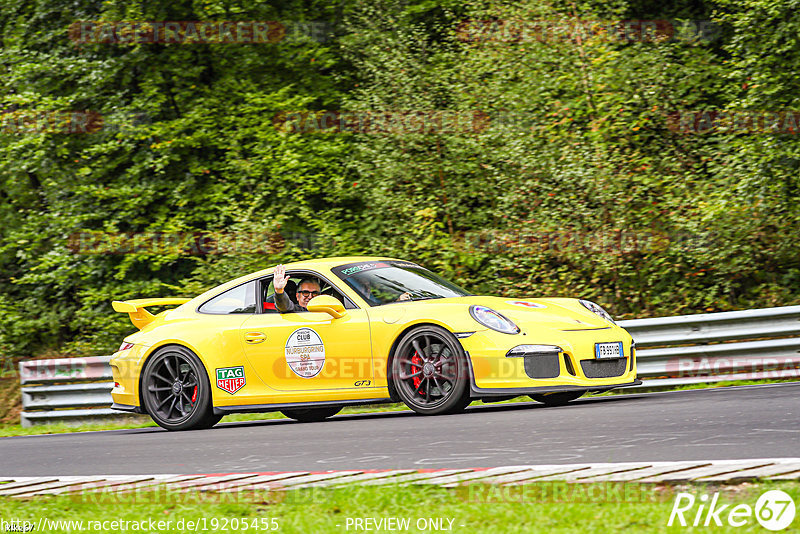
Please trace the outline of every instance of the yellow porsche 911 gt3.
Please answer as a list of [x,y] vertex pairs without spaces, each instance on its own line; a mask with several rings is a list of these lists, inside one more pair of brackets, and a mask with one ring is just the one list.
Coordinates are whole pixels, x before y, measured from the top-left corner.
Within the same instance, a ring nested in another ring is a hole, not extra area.
[[[630,335],[601,307],[589,301],[565,298],[511,298],[475,296],[413,262],[377,257],[343,257],[286,264],[289,279],[283,293],[293,301],[294,312],[280,313],[273,283],[274,267],[227,282],[195,298],[156,298],[113,302],[114,311],[127,313],[139,331],[127,337],[110,361],[114,378],[113,409],[149,414],[158,425],[170,430],[208,428],[230,413],[278,411],[299,421],[317,421],[332,416],[345,406],[401,401],[419,414],[444,414],[462,410],[473,400],[491,401],[525,395],[548,405],[561,405],[586,393],[637,384],[634,344]],[[146,307],[179,305],[153,316]],[[299,294],[308,300],[307,310],[296,305]]]

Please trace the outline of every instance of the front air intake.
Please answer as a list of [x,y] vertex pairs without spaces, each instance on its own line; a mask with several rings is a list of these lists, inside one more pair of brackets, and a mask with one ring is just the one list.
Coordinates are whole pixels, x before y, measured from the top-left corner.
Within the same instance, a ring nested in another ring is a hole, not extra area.
[[546,379],[558,377],[560,374],[560,355],[562,352],[562,348],[555,345],[549,345],[528,344],[515,346],[506,353],[506,357],[513,358],[521,357],[524,361],[524,368],[526,373],[530,378],[537,379]]
[[628,358],[617,358],[606,360],[581,360],[580,362],[584,375],[588,378],[604,378],[617,377],[624,374],[627,366]]
[[524,356],[524,366],[526,374],[531,378],[536,379],[546,379],[558,377],[560,373],[559,358],[559,354],[544,354],[546,355]]
[[576,373],[573,366],[572,361],[569,355],[565,352],[564,351],[563,355],[565,366],[566,369],[569,374],[576,377]]

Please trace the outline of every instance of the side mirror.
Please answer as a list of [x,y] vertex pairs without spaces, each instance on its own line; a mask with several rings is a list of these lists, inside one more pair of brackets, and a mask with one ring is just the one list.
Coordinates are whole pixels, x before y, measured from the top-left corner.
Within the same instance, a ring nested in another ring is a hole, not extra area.
[[308,311],[315,312],[323,312],[328,314],[337,319],[345,316],[346,314],[345,308],[341,302],[335,298],[329,295],[320,295],[310,300],[307,307]]

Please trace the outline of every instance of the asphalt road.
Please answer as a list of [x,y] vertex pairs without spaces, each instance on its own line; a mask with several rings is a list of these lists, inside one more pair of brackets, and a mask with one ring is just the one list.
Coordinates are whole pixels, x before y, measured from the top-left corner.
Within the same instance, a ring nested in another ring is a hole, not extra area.
[[490,467],[521,464],[767,458],[800,457],[800,382],[786,384],[629,395],[576,400],[566,407],[548,408],[534,402],[470,407],[465,414],[425,417],[406,412],[337,416],[326,422],[301,424],[286,419],[239,423],[222,423],[210,430],[170,433],[159,428],[0,438],[0,476],[259,472],[295,470],[314,471],[349,469]]

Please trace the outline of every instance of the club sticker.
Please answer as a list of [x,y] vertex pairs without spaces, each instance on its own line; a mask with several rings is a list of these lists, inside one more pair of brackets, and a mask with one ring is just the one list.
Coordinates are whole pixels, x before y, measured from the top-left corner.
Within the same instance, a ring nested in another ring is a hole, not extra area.
[[507,304],[523,307],[532,308],[546,308],[546,306],[544,305],[531,302],[518,300],[512,301],[506,301]]
[[310,378],[314,377],[320,373],[325,363],[325,347],[319,335],[312,328],[300,328],[292,333],[288,339],[285,348],[285,358],[288,365],[294,373],[303,378]]
[[216,370],[217,387],[222,390],[227,392],[233,394],[242,388],[246,384],[246,380],[243,366],[236,367],[220,368]]

